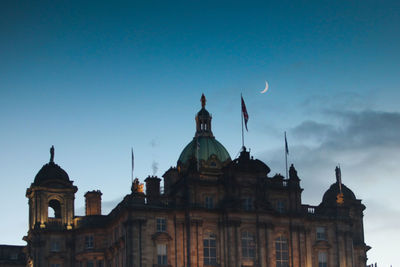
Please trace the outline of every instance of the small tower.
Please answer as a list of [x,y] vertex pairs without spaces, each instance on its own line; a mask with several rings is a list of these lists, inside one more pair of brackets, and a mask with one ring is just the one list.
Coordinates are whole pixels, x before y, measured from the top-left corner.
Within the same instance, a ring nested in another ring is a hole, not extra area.
[[197,114],[195,120],[196,118],[196,133],[195,137],[203,136],[212,137],[213,137],[213,134],[211,130],[211,123],[212,117],[209,113],[205,108],[206,103],[206,99],[204,94],[202,94],[201,99],[201,103],[202,107],[200,111]]
[[70,181],[68,174],[58,165],[54,163],[54,146],[52,146],[50,150],[50,161],[41,168],[30,187],[26,190],[26,196],[29,200],[29,228],[32,229],[42,228],[40,229],[51,228],[72,229],[73,225],[74,211],[74,204],[75,194],[77,191],[77,187],[73,185],[73,181]]

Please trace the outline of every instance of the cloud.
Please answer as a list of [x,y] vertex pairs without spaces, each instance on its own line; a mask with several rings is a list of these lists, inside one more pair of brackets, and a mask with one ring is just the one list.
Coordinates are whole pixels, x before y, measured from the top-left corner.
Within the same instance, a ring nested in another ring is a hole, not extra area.
[[[340,111],[324,110],[321,114],[321,120],[307,120],[302,122],[288,131],[290,152],[289,161],[294,162],[301,180],[301,186],[305,189],[303,193],[303,203],[317,205],[321,202],[323,194],[335,180],[334,168],[339,162],[342,170],[342,180],[366,206],[364,221],[366,243],[374,248],[367,253],[370,259],[380,261],[383,254],[389,259],[393,258],[393,241],[388,241],[387,236],[395,238],[400,237],[400,231],[398,224],[400,213],[398,206],[398,194],[400,170],[399,164],[400,160],[400,112],[385,112],[373,110],[353,111]],[[284,170],[283,157],[275,155],[282,155],[282,149],[273,151],[266,151],[258,156],[273,169]]]
[[[355,192],[364,192],[371,193],[371,189],[388,190],[385,184],[395,183],[400,171],[398,164],[400,157],[399,151],[400,145],[400,113],[393,112],[369,111],[354,111],[326,112],[324,121],[306,120],[290,130],[289,151],[290,149],[289,161],[295,163],[303,180],[303,186],[307,191],[317,189],[322,193],[327,186],[335,181],[334,174],[334,169],[337,164],[342,165],[343,182],[360,189]],[[261,159],[268,163],[272,169],[283,170],[282,157],[276,157],[282,151],[267,151],[260,155]],[[322,196],[314,195],[309,198],[314,202],[319,202]]]

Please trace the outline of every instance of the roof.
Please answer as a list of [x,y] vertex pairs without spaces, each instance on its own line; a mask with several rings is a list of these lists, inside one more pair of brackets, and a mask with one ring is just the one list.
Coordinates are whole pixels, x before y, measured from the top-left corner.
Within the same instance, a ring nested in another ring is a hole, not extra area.
[[178,160],[178,163],[184,164],[188,162],[189,160],[193,158],[206,161],[214,154],[220,162],[224,162],[231,159],[230,155],[223,145],[213,137],[207,136],[200,136],[194,138],[182,151]]
[[[321,204],[329,206],[336,206],[337,204],[337,197],[340,192],[339,184],[337,181],[336,183],[332,184],[328,190],[324,193],[322,202]],[[356,196],[355,195],[348,187],[343,184],[342,185],[341,184],[344,202],[345,204],[347,200],[348,201],[356,200]]]
[[45,164],[39,171],[35,177],[34,181],[34,185],[41,185],[49,181],[58,181],[66,183],[70,183],[70,180],[68,174],[58,165],[53,162],[48,162],[50,163]]

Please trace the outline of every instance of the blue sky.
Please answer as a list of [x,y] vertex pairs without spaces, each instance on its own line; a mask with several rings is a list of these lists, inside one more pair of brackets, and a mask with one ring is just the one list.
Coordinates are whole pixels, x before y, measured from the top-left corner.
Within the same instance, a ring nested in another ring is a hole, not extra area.
[[[0,197],[1,205],[0,212],[7,215],[0,223],[0,243],[23,244],[22,236],[26,234],[28,209],[25,193],[37,172],[48,161],[50,145],[56,145],[55,161],[66,170],[79,189],[75,203],[78,215],[83,214],[83,195],[87,190],[100,189],[103,193],[105,214],[130,190],[130,147],[135,150],[135,175],[142,180],[153,173],[153,166],[159,166],[155,174],[160,176],[171,166],[175,165],[181,151],[194,135],[194,115],[199,110],[201,92],[207,96],[207,108],[213,115],[213,133],[234,158],[241,147],[240,92],[244,95],[250,118],[246,144],[254,156],[266,162],[274,172],[284,173],[283,132],[287,130],[290,153],[289,161],[294,163],[302,180],[304,203],[318,205],[324,192],[334,180],[334,167],[340,162],[344,181],[367,206],[365,213],[365,241],[374,248],[368,254],[371,262],[378,262],[382,266],[396,265],[395,250],[400,233],[395,224],[400,220],[398,189],[399,166],[400,96],[400,4],[396,1],[132,1],[121,2],[41,1],[37,3],[26,1],[1,1],[0,7],[0,175],[2,182]],[[271,85],[269,91],[261,96],[265,80]]]

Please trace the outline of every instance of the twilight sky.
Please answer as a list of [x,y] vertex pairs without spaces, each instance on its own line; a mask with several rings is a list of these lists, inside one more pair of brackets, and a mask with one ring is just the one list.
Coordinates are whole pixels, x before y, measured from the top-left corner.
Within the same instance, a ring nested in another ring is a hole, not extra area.
[[[241,147],[240,92],[244,97],[250,117],[245,142],[252,154],[270,166],[272,174],[285,172],[283,132],[287,131],[290,154],[288,163],[294,163],[302,180],[304,204],[318,205],[324,193],[334,181],[334,167],[340,163],[344,182],[366,206],[364,225],[366,243],[372,247],[368,254],[369,263],[378,262],[379,266],[397,266],[400,212],[398,188],[400,172],[400,106],[400,1],[193,1],[85,1],[10,1],[0,2],[0,180],[0,213],[4,216],[0,223],[0,244],[21,244],[28,227],[28,207],[25,192],[43,164],[48,163],[50,146],[55,145],[55,162],[65,169],[78,188],[75,204],[77,216],[84,213],[84,192],[99,188],[103,193],[103,214],[107,214],[130,190],[130,150],[133,145],[135,156],[135,175],[143,181],[147,175],[156,174],[160,176],[171,166],[175,165],[181,151],[193,137],[195,128],[194,116],[199,109],[201,92],[207,96],[207,109],[213,114],[213,133],[234,159]],[[265,80],[271,85],[269,91],[261,96]]]

